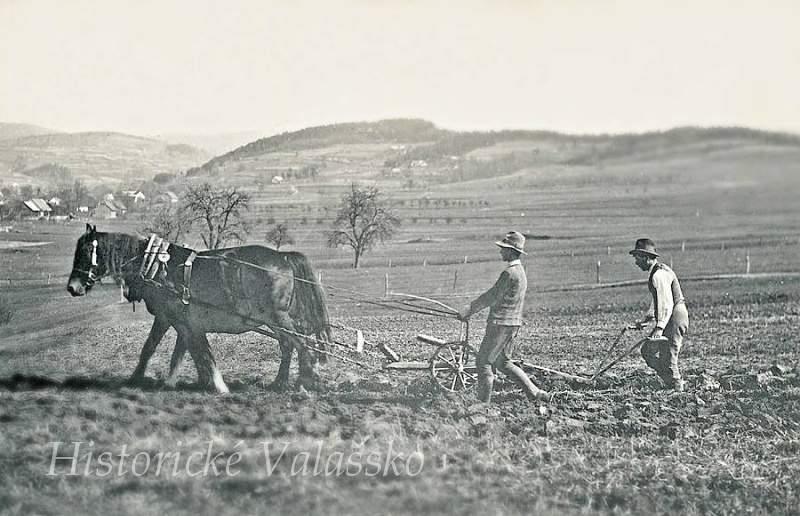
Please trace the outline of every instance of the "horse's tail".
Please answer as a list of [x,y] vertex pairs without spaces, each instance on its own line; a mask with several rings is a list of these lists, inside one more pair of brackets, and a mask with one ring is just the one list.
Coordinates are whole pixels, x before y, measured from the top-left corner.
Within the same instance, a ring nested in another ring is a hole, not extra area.
[[[294,296],[290,310],[294,320],[300,322],[303,333],[314,334],[320,342],[316,347],[324,348],[324,343],[332,342],[331,330],[328,311],[323,290],[321,286],[317,281],[313,270],[306,256],[298,252],[282,253],[292,268],[295,279]],[[321,361],[325,361],[326,355],[321,353],[320,357]]]

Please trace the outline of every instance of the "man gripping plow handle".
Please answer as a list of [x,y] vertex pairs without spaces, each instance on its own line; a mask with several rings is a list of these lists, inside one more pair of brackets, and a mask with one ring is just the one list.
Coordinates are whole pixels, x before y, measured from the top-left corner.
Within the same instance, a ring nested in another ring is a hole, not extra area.
[[512,361],[513,343],[521,325],[524,300],[527,287],[527,278],[520,257],[527,254],[524,250],[525,238],[520,232],[510,231],[502,240],[494,243],[499,247],[500,257],[507,264],[494,285],[459,312],[458,318],[465,322],[473,314],[489,307],[486,331],[477,354],[478,398],[484,402],[490,402],[492,393],[494,380],[493,368],[497,369],[508,376],[523,389],[528,398],[541,400],[549,399],[549,394],[535,385],[521,368]]
[[[522,323],[522,314],[527,285],[527,278],[520,257],[527,254],[524,249],[525,236],[512,230],[502,240],[494,243],[500,248],[500,257],[507,264],[494,285],[457,313],[458,320],[467,321],[474,314],[489,307],[486,331],[477,354],[476,365],[478,382],[478,399],[489,403],[493,391],[494,369],[501,371],[521,387],[529,399],[540,400],[549,399],[549,394],[534,384],[522,368],[528,368],[546,372],[582,383],[591,383],[639,347],[648,366],[654,369],[667,386],[682,392],[685,385],[678,368],[678,357],[688,326],[688,313],[678,279],[672,269],[658,262],[655,244],[649,239],[644,238],[636,241],[634,249],[630,251],[638,267],[649,272],[648,287],[652,296],[651,308],[644,319],[623,329],[608,349],[591,377],[578,376],[524,362],[512,361],[514,340]],[[655,325],[647,337],[638,341],[613,358],[627,330],[642,330],[649,321],[655,321]]]

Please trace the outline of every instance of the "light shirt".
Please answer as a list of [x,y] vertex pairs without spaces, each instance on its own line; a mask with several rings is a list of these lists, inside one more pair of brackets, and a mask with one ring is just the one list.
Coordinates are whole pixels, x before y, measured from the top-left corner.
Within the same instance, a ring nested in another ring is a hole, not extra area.
[[675,305],[685,302],[682,291],[676,275],[673,270],[664,264],[657,262],[649,269],[649,276],[648,287],[652,295],[652,299],[649,311],[654,316],[657,327],[663,330],[669,322]]
[[470,304],[469,314],[477,313],[487,307],[490,307],[487,323],[506,326],[520,326],[522,322],[522,314],[527,284],[525,271],[519,258],[509,262],[493,286]]

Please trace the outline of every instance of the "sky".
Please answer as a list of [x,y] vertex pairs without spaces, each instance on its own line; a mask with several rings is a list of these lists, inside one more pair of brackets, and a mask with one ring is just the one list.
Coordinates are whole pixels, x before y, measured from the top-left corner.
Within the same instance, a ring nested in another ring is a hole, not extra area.
[[257,131],[269,134],[323,124],[399,117],[428,119],[441,127],[460,130],[543,129],[574,133],[612,133],[657,130],[686,125],[739,126],[800,132],[800,7],[795,0],[742,1],[684,0],[425,1],[351,0],[336,1],[204,0],[0,0],[0,122],[30,123],[64,131],[108,130],[147,135],[170,132],[209,133]]

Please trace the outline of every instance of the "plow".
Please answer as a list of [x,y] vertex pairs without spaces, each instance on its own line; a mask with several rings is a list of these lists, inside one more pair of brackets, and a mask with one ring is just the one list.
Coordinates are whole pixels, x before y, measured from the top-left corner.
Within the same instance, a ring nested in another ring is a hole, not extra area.
[[[459,338],[455,340],[446,340],[426,334],[416,334],[416,340],[431,347],[433,352],[424,360],[404,360],[386,344],[375,345],[386,360],[382,368],[386,371],[406,372],[413,371],[427,372],[433,384],[441,391],[453,393],[469,391],[477,385],[478,373],[477,360],[478,352],[470,343],[470,321],[463,321],[461,325]],[[649,338],[638,339],[627,347],[620,348],[626,333],[640,328],[635,325],[627,325],[620,331],[602,356],[599,363],[591,375],[574,374],[535,364],[525,360],[513,361],[529,374],[543,373],[561,378],[568,381],[588,386],[595,385],[598,379],[625,358],[640,348]],[[412,312],[445,317],[457,317],[457,310],[439,301],[415,295],[399,293],[389,293],[393,296],[400,296],[401,300],[382,301],[381,305],[388,307],[393,303],[413,307]],[[359,331],[359,342],[355,349],[359,354],[364,352],[364,341]],[[434,304],[434,309],[420,305],[420,302]],[[656,340],[667,340],[663,337]],[[340,342],[334,345],[343,346]]]
[[[426,361],[390,361],[383,366],[385,370],[420,371],[427,371],[434,385],[441,390],[447,392],[458,392],[471,390],[477,383],[477,351],[469,342],[469,323],[463,323],[462,330],[463,338],[451,342],[420,333],[416,338],[419,342],[433,346],[434,352]],[[635,329],[635,326],[626,326],[612,344],[591,376],[578,375],[535,364],[525,360],[514,360],[516,364],[529,374],[543,373],[588,386],[594,385],[601,376],[647,342],[648,338],[639,339],[620,353],[615,355],[623,336],[627,330]],[[663,336],[660,340],[666,340]]]

